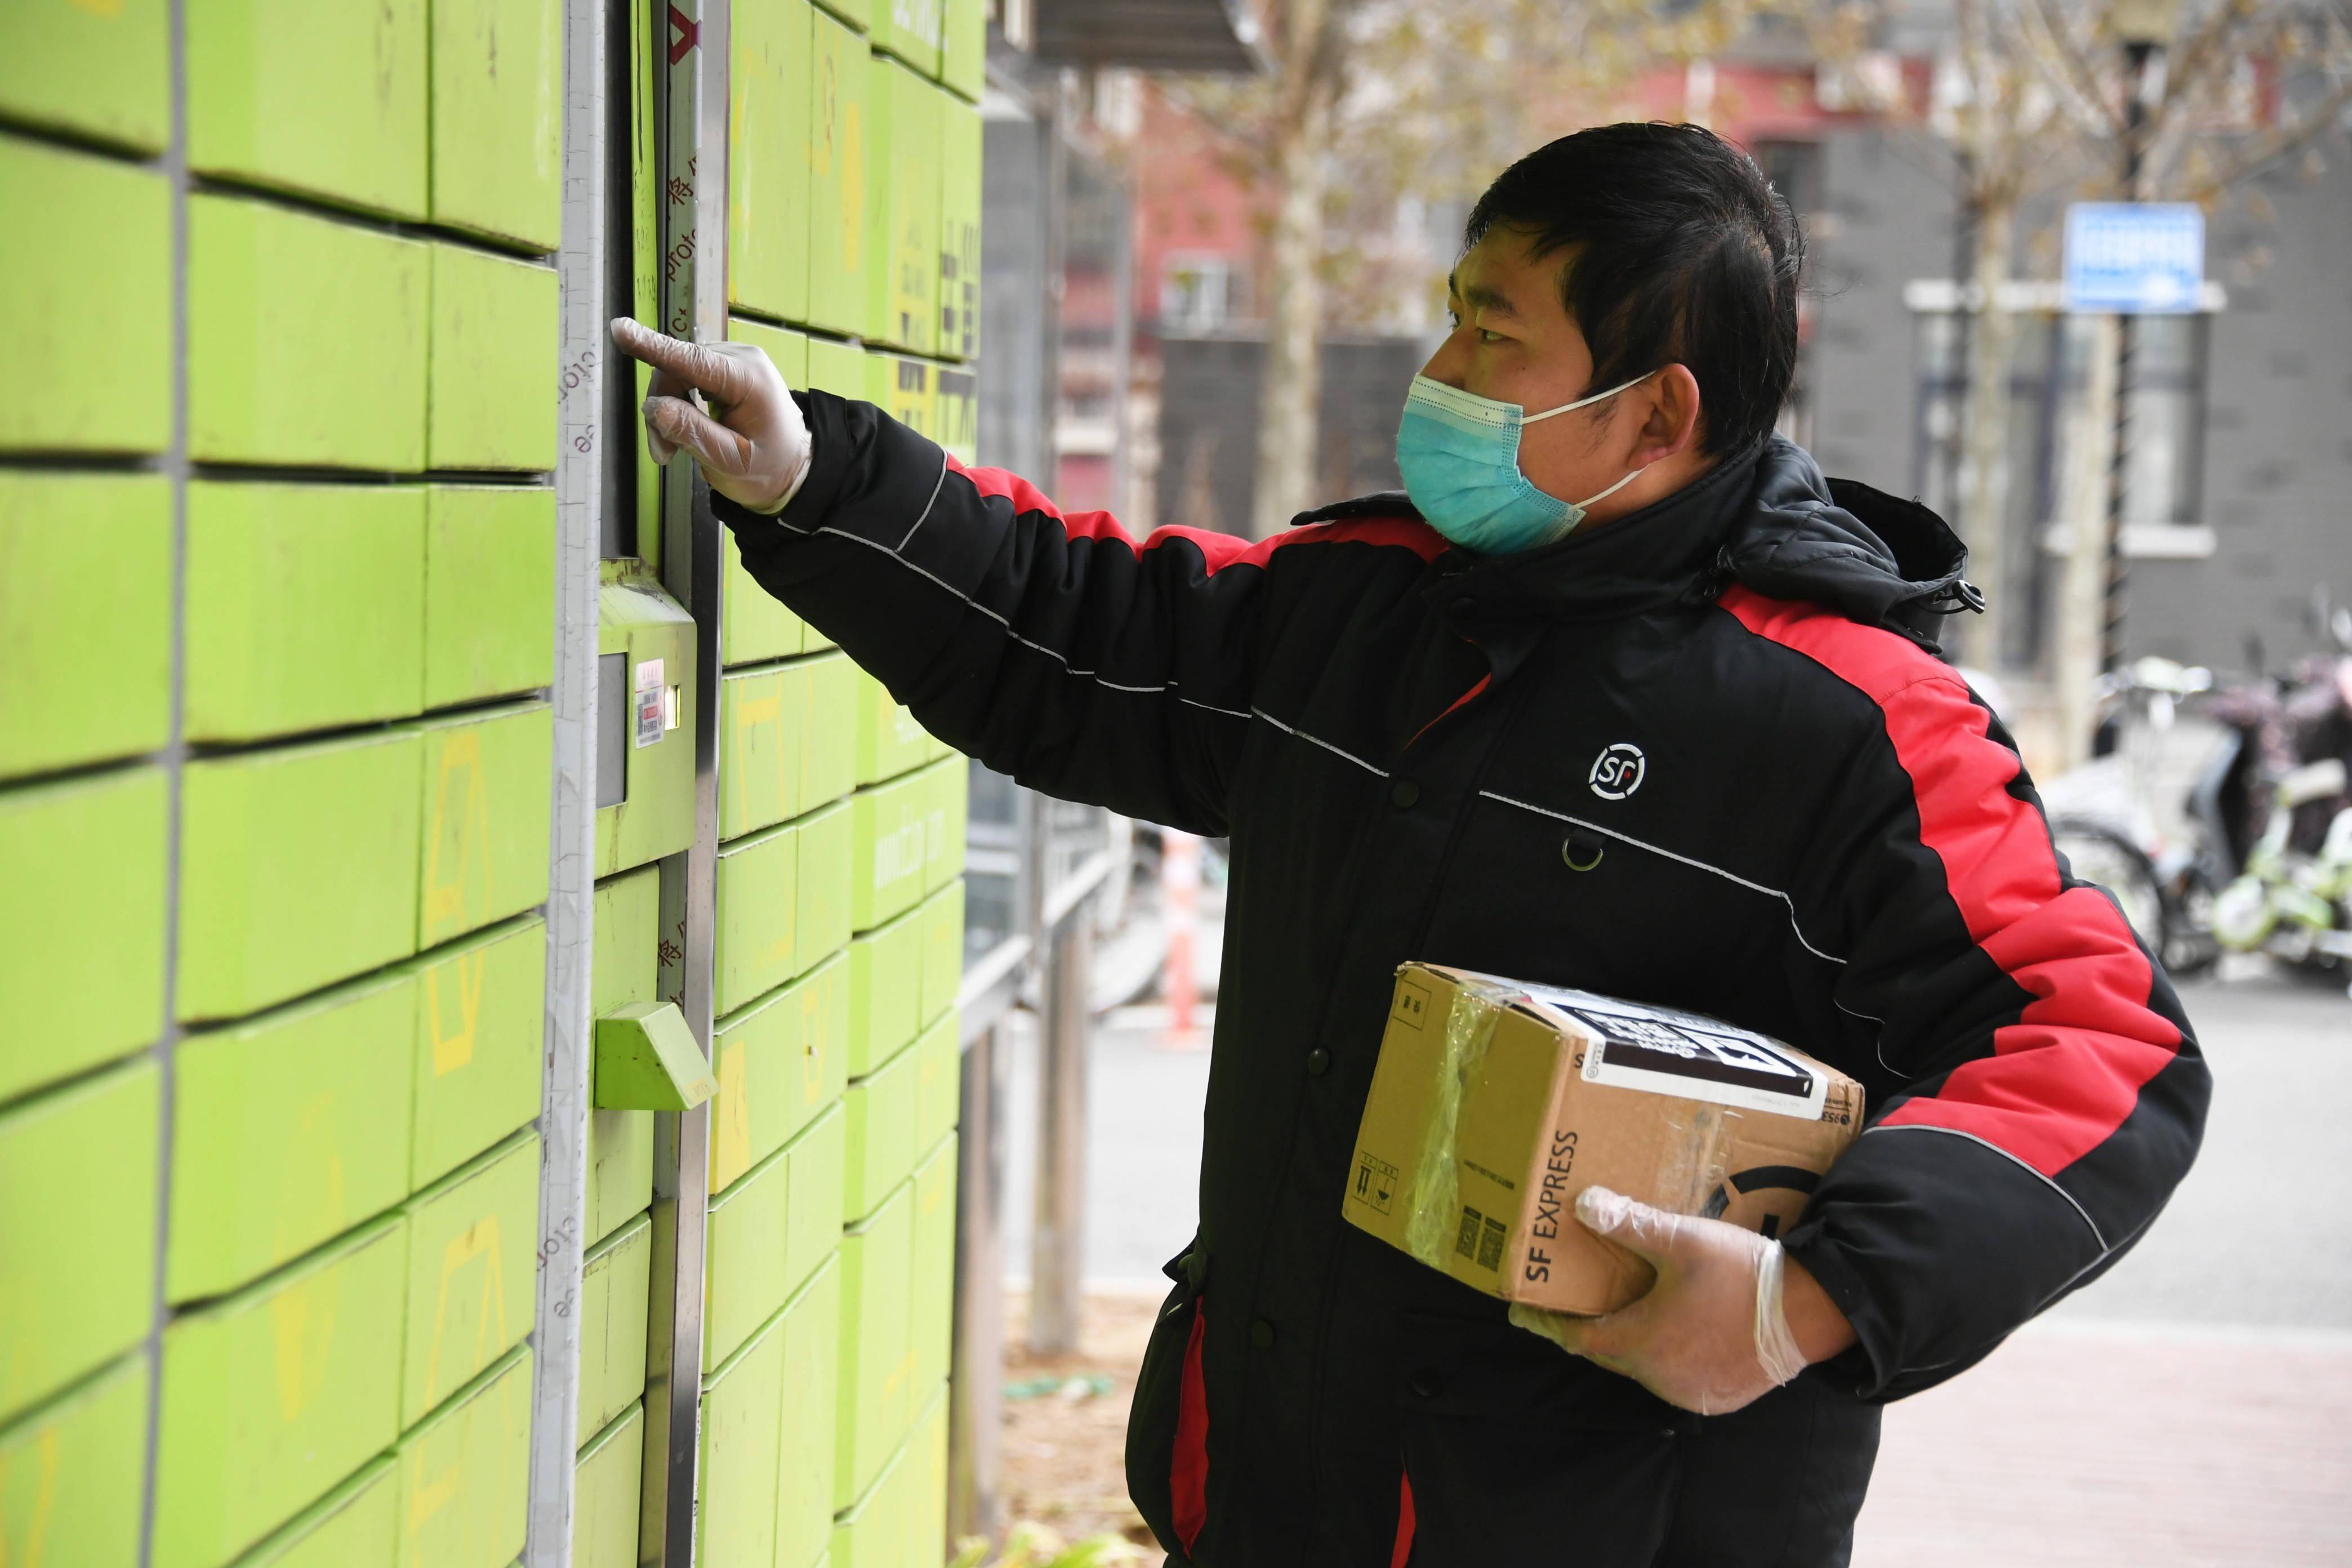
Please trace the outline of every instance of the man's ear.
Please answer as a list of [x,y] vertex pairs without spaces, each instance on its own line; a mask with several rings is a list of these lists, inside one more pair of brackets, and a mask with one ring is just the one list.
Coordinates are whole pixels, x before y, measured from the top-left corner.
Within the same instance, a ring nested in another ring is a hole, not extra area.
[[1685,364],[1674,362],[1662,368],[1649,384],[1648,413],[1640,430],[1633,460],[1636,466],[1648,466],[1695,448],[1703,436],[1701,395],[1695,377]]

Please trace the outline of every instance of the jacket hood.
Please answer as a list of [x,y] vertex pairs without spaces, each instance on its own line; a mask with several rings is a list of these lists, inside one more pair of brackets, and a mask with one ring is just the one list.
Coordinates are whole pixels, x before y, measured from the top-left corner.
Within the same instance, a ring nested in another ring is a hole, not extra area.
[[[1457,548],[1447,552],[1429,595],[1452,615],[1478,619],[1602,619],[1641,614],[1678,603],[1709,602],[1734,580],[1768,597],[1813,602],[1860,623],[1895,631],[1932,649],[1944,616],[1959,609],[1981,610],[1983,598],[1963,577],[1969,552],[1954,531],[1932,510],[1856,482],[1825,478],[1810,453],[1775,435],[1727,459],[1689,487],[1603,526],[1519,555],[1484,557]],[[1403,492],[1383,492],[1301,514],[1297,525],[1372,516],[1420,516]]]
[[1856,481],[1825,478],[1809,452],[1777,436],[1769,439],[1760,454],[1748,506],[1722,548],[1720,564],[1732,579],[1768,597],[1816,603],[1863,624],[1895,630],[1931,647],[1945,616],[1962,609],[1982,611],[1984,597],[1965,577],[1968,549],[1944,520],[1917,501],[1900,500]]

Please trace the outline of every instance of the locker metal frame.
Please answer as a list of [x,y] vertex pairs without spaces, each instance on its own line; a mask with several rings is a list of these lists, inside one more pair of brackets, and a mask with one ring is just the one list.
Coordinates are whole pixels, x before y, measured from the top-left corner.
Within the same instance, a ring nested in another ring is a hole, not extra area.
[[587,1173],[585,1142],[593,1089],[592,984],[600,555],[604,519],[614,502],[606,388],[605,324],[611,255],[607,92],[608,0],[565,0],[562,22],[562,216],[558,264],[561,301],[553,726],[541,1147],[534,1377],[525,1561],[538,1568],[563,1568],[571,1560],[580,1348],[577,1310],[582,1289]]
[[[655,1114],[652,1298],[649,1310],[645,1480],[640,1498],[640,1563],[684,1568],[694,1561],[698,1500],[709,1107]],[[691,342],[726,342],[730,0],[671,0],[656,10],[654,117],[661,184],[662,329]],[[714,1019],[715,892],[724,533],[695,463],[667,464],[661,479],[662,581],[695,620],[695,834],[689,848],[661,862],[662,992],[680,1007],[700,1051],[709,1057]]]

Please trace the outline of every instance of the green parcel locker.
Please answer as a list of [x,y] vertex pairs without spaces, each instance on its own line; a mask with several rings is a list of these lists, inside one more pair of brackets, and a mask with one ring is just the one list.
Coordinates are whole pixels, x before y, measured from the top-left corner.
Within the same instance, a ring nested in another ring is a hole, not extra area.
[[137,1048],[153,1038],[160,1026],[163,998],[168,796],[162,769],[143,766],[0,792],[0,864],[9,868],[10,899],[44,913],[0,943],[0,987],[17,999],[10,1027],[16,1037],[0,1056],[0,1099],[12,1098]]
[[730,84],[728,280],[730,302],[773,316],[803,321],[808,313],[811,150],[812,8],[808,0],[735,0],[731,12],[733,66]]
[[0,681],[0,779],[160,749],[167,735],[171,679],[172,493],[161,474],[84,474],[20,470],[0,473],[0,555],[10,566],[0,577],[0,668],[40,671],[40,679]]
[[434,221],[535,253],[553,252],[561,242],[562,56],[562,7],[559,0],[432,0],[431,207]]
[[872,68],[865,38],[821,10],[814,16],[812,60],[809,219],[806,227],[809,251],[807,320],[814,325],[842,335],[857,335],[867,330],[867,268],[874,264],[868,233],[868,161],[879,155],[867,103]]
[[406,1197],[410,1174],[413,1060],[418,985],[415,973],[395,968],[223,1028],[190,1035],[176,1048],[170,1228],[165,1246],[165,1294],[174,1303],[217,1296],[287,1263]]
[[187,160],[192,172],[256,184],[397,218],[422,219],[427,215],[428,0],[384,0],[370,5],[320,5],[315,0],[210,0],[189,8],[184,21]]
[[214,1568],[273,1531],[394,1441],[398,1429],[401,1329],[404,1300],[405,1251],[400,1221],[391,1216],[369,1225],[247,1289],[178,1317],[164,1332],[153,1531],[155,1568]]
[[899,61],[877,55],[870,60],[866,110],[873,127],[866,163],[869,265],[866,270],[868,296],[864,335],[873,341],[919,353],[934,353],[936,334],[940,181],[938,119],[941,97],[937,89]]
[[503,1362],[400,1440],[396,1457],[399,1473],[401,1533],[398,1568],[504,1568],[521,1552],[526,1534],[532,1363],[529,1346],[518,1346]]
[[37,12],[19,9],[7,51],[0,56],[0,114],[69,134],[88,136],[138,152],[161,153],[170,138],[170,6],[167,0],[121,0],[109,5],[66,2],[45,5]]
[[[149,1373],[144,1355],[128,1355],[50,1404],[0,1427],[0,1563],[14,1564],[70,1564],[79,1568],[131,1568],[139,1558]],[[831,1440],[831,1423],[819,1422],[826,1436]]]
[[0,1111],[0,1188],[9,1198],[0,1208],[0,1424],[63,1389],[143,1339],[153,1309],[156,1174],[160,1142],[160,1072],[153,1061],[142,1059]]
[[162,174],[0,132],[0,223],[12,236],[40,236],[40,243],[16,243],[0,255],[0,358],[19,371],[0,396],[0,450],[157,453],[170,443],[173,376],[172,197]]

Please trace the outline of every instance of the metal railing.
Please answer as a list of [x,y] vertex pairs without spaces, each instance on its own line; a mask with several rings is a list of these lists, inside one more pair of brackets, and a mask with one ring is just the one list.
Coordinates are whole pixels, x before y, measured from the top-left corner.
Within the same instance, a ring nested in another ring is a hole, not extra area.
[[973,864],[1013,880],[1019,926],[967,963],[961,993],[962,1088],[950,1426],[950,1521],[951,1536],[994,1535],[1003,1525],[1000,1502],[1003,1358],[1005,1346],[1003,1225],[1007,1157],[1008,1029],[1017,1008],[1035,1012],[1045,1047],[1030,1335],[1032,1347],[1075,1347],[1083,1270],[1085,1073],[1094,905],[1124,864],[1102,841],[1103,813],[1016,790],[1010,821],[975,825],[976,841],[994,850]]

